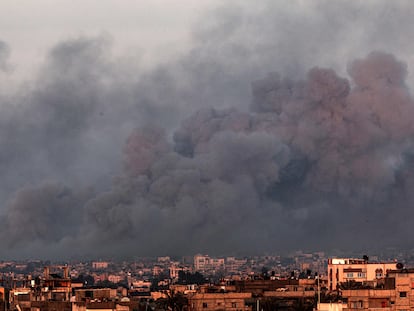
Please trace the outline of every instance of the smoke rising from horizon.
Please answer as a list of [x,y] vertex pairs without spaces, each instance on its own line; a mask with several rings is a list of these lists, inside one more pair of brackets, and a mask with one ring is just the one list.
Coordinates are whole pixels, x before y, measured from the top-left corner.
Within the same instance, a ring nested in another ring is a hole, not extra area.
[[[57,44],[50,52],[45,63],[29,87],[10,96],[1,96],[0,128],[3,132],[0,142],[0,170],[2,174],[1,209],[2,244],[9,248],[7,256],[36,257],[128,257],[142,255],[183,255],[197,252],[246,254],[297,249],[379,249],[390,246],[413,247],[402,240],[414,220],[412,186],[414,182],[413,116],[414,104],[409,87],[409,66],[391,53],[410,57],[401,38],[394,35],[404,27],[391,23],[396,14],[402,23],[409,20],[405,1],[392,6],[389,2],[345,4],[317,1],[318,5],[293,4],[287,8],[269,1],[255,8],[229,5],[215,10],[194,31],[194,45],[190,52],[146,72],[138,66],[125,69],[124,62],[111,54],[112,39],[106,36],[72,39]],[[0,48],[0,70],[10,51],[5,43],[6,53]],[[349,37],[354,28],[366,25],[365,31]],[[388,44],[373,25],[384,28]],[[378,14],[362,20],[364,14],[373,9]],[[392,16],[383,15],[391,7]],[[352,25],[344,22],[346,17],[353,21]]]

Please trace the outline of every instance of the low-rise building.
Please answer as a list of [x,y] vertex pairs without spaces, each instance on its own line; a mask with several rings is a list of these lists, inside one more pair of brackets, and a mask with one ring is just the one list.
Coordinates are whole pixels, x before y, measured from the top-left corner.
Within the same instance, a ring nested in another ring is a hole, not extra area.
[[252,297],[252,293],[196,293],[194,294],[188,295],[188,307],[189,311],[216,311],[220,310],[235,311],[250,311],[253,309],[246,305],[246,300]]

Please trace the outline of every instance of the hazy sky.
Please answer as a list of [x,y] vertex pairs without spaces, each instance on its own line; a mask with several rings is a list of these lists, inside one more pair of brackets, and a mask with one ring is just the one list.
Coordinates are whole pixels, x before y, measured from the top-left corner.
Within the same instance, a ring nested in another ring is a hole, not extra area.
[[33,70],[43,61],[48,50],[59,41],[80,36],[96,36],[104,33],[114,40],[113,51],[126,55],[131,55],[143,57],[145,62],[149,62],[170,56],[173,53],[181,51],[188,46],[191,34],[192,26],[205,11],[214,7],[222,1],[212,0],[124,0],[120,1],[108,0],[90,0],[80,1],[58,0],[41,0],[37,1],[25,0],[17,1],[5,0],[0,2],[0,38],[9,44],[12,50],[11,61],[15,67],[16,75],[27,76],[26,70]]
[[[9,60],[14,75],[8,77],[18,79],[30,76],[34,70],[43,64],[48,51],[58,42],[81,36],[92,36],[105,35],[112,40],[111,53],[140,62],[140,66],[150,66],[193,48],[194,32],[205,27],[210,27],[216,22],[215,17],[221,14],[221,22],[227,13],[230,20],[239,13],[243,23],[247,24],[246,37],[257,36],[252,43],[253,50],[269,35],[266,31],[275,30],[272,26],[283,25],[275,36],[275,45],[283,32],[285,37],[297,38],[298,34],[306,24],[317,26],[307,30],[311,35],[303,39],[315,43],[309,57],[325,56],[323,60],[318,59],[321,65],[330,66],[335,65],[345,74],[345,63],[354,57],[367,53],[371,49],[386,49],[403,57],[405,62],[411,63],[414,59],[408,48],[412,39],[404,32],[411,26],[409,18],[414,9],[409,0],[403,0],[391,2],[370,0],[355,0],[350,3],[343,1],[259,1],[254,3],[250,1],[186,0],[125,0],[121,1],[107,0],[90,0],[80,1],[58,0],[19,1],[5,0],[0,2],[0,38],[9,45],[11,52]],[[330,45],[325,42],[342,40],[332,51],[314,50],[321,39],[325,41],[322,48]],[[266,20],[272,14],[281,14],[272,20]],[[317,29],[323,24],[332,24],[326,29]],[[338,59],[346,60],[338,67]],[[286,55],[285,47],[278,45]],[[398,28],[403,33],[395,33]],[[337,31],[339,38],[333,37]],[[214,14],[215,11],[223,13]]]

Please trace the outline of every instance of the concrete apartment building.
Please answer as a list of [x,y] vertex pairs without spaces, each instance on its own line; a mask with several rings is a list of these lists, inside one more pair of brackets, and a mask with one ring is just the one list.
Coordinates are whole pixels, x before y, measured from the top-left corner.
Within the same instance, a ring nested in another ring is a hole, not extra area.
[[[10,309],[22,311],[32,311],[33,303],[36,305],[44,305],[46,301],[60,302],[59,307],[61,311],[65,311],[68,309],[71,292],[71,281],[69,277],[69,270],[68,266],[49,266],[44,268],[44,273],[43,278],[37,285],[35,280],[30,280],[30,287],[26,285],[25,287],[17,287],[10,290],[9,297]],[[57,274],[59,271],[63,272],[63,275]]]
[[328,288],[330,291],[338,289],[340,283],[351,281],[359,282],[363,283],[383,279],[388,271],[391,270],[396,269],[396,263],[394,262],[381,263],[373,262],[369,262],[367,257],[363,259],[347,258],[332,258],[328,260]]
[[92,268],[95,269],[107,269],[109,265],[109,262],[103,261],[94,261],[96,262],[92,262]]
[[226,270],[231,273],[236,273],[240,272],[241,268],[247,264],[247,259],[238,259],[234,257],[227,257],[226,260]]
[[397,311],[414,310],[414,269],[400,269],[396,270],[388,271],[386,278],[374,288],[368,288],[350,289],[342,290],[342,297],[347,307],[342,310],[346,311],[367,310],[386,311]]
[[221,310],[236,311],[251,311],[252,307],[246,306],[246,300],[252,297],[252,293],[237,293],[232,292],[228,293],[197,293],[188,295],[188,311],[217,311]]
[[212,258],[207,255],[204,255],[198,254],[194,256],[194,269],[197,271],[206,271],[211,270],[224,269],[225,265],[225,261],[224,258]]
[[84,289],[80,288],[81,289],[77,289],[74,291],[74,295],[71,300],[71,301],[76,302],[84,302],[94,300],[104,301],[107,300],[112,300],[116,298],[117,296],[117,291],[116,289],[104,288],[88,289]]

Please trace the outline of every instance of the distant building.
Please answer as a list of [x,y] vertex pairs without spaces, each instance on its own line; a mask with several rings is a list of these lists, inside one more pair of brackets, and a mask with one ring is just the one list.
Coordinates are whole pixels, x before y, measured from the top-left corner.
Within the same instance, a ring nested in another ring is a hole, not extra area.
[[161,274],[163,272],[163,268],[159,266],[153,266],[152,270],[152,274],[153,276],[157,276]]
[[338,289],[338,287],[341,283],[353,281],[362,283],[383,279],[388,271],[396,268],[396,262],[380,263],[369,262],[368,258],[364,259],[344,258],[332,258],[328,260],[328,288],[330,291]]
[[108,281],[112,282],[113,283],[118,283],[126,279],[124,278],[126,277],[116,274],[112,274],[108,275]]
[[4,302],[6,299],[5,292],[6,292],[4,287],[0,287],[0,302]]
[[229,272],[231,272],[235,273],[239,272],[241,268],[247,264],[247,259],[238,259],[234,257],[227,257],[226,260],[226,270]]
[[81,288],[83,289],[76,289],[74,292],[74,297],[75,297],[74,301],[79,302],[85,301],[88,302],[96,300],[97,301],[101,301],[115,299],[117,296],[117,290],[115,289],[105,288],[85,289]]
[[316,286],[314,279],[286,279],[282,280],[246,280],[234,281],[235,291],[238,292],[247,292],[251,293],[256,296],[262,296],[266,292],[278,292],[278,293],[286,291],[296,292],[301,291],[306,291],[310,292],[315,290]]
[[198,254],[194,256],[194,267],[196,271],[204,271],[213,270],[224,269],[225,265],[225,261],[224,258],[212,258],[207,255],[204,255]]
[[179,275],[180,270],[181,271],[185,272],[189,272],[190,269],[188,267],[178,266],[177,266],[173,264],[169,268],[169,275],[171,279],[178,279]]
[[95,269],[107,269],[109,265],[109,263],[104,261],[95,261],[97,262],[92,262],[92,268]]
[[158,257],[157,260],[158,263],[167,263],[171,261],[170,257],[168,256],[161,256],[163,257]]
[[204,271],[209,264],[210,258],[208,255],[204,255],[198,254],[194,256],[194,267],[196,271]]

